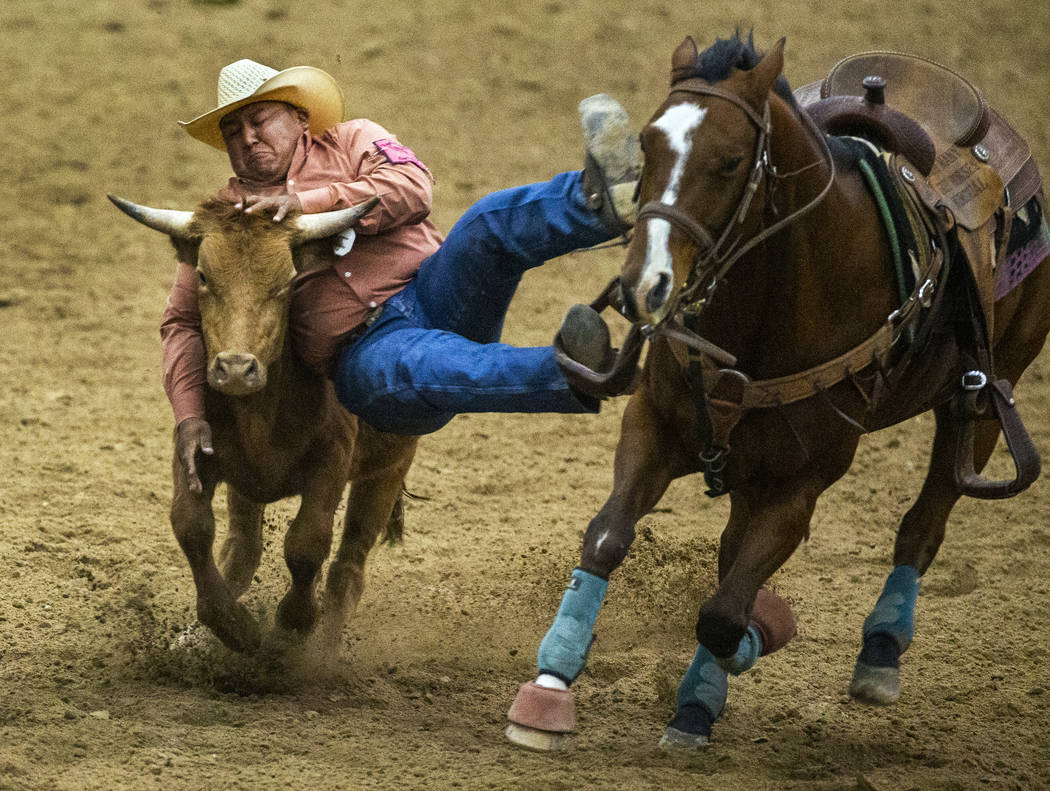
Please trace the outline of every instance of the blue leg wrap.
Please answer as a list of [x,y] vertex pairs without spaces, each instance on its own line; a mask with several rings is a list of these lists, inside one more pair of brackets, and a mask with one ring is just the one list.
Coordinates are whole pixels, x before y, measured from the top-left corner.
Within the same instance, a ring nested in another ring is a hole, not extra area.
[[728,689],[728,680],[726,672],[712,653],[702,645],[699,645],[693,660],[682,680],[677,694],[676,705],[679,710],[688,705],[699,705],[710,715],[712,722],[720,715],[724,707]]
[[905,651],[909,646],[914,634],[914,612],[919,589],[919,573],[915,567],[903,565],[895,568],[887,579],[883,590],[873,610],[866,619],[863,626],[863,636],[866,642],[869,637],[879,633],[888,635],[896,641],[901,652]]
[[605,595],[608,581],[577,568],[573,572],[553,625],[541,642],[538,653],[538,667],[540,672],[552,675],[571,684],[583,669],[589,649],[594,637],[592,630]]
[[718,660],[721,667],[729,674],[738,675],[753,667],[761,653],[763,646],[762,638],[754,625],[748,627],[738,646],[737,652],[733,656]]

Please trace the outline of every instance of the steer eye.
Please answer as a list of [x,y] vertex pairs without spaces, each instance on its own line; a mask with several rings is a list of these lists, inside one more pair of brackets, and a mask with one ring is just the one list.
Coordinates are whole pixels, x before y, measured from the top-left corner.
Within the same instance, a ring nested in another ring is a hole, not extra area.
[[199,269],[198,272],[199,280],[202,285],[206,285],[207,284],[207,280],[204,274]]

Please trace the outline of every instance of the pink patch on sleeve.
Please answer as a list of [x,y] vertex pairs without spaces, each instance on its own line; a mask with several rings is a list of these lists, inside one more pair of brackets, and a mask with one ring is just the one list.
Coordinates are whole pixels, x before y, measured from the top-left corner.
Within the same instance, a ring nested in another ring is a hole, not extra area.
[[409,163],[418,167],[429,175],[431,175],[429,170],[416,156],[412,150],[401,144],[391,139],[380,139],[373,142],[378,151],[392,164],[404,164]]

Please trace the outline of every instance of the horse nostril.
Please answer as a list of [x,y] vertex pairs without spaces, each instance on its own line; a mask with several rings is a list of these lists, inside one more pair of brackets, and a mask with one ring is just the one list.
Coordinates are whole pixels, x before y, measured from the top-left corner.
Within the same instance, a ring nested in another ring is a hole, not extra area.
[[638,317],[638,311],[635,296],[633,289],[628,288],[624,288],[622,282],[617,285],[615,297],[619,304],[621,314],[630,321],[636,321]]
[[646,297],[646,306],[649,313],[654,313],[665,303],[670,291],[671,277],[666,273],[659,273],[657,284],[650,289]]

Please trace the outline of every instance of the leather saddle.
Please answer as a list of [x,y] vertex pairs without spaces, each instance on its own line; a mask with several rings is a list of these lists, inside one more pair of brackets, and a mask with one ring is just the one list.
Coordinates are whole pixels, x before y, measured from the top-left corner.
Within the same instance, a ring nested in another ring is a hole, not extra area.
[[923,210],[923,220],[942,251],[957,250],[967,259],[972,290],[975,296],[976,356],[988,381],[986,417],[998,417],[1019,470],[1015,481],[987,482],[972,471],[972,419],[961,421],[960,456],[957,460],[957,482],[964,494],[988,498],[1009,497],[1031,484],[1039,474],[1039,458],[1015,412],[1008,381],[995,381],[990,345],[994,329],[995,270],[1007,250],[1013,216],[1034,198],[1043,202],[1041,177],[1027,142],[984,99],[979,91],[960,74],[925,58],[899,53],[878,51],[855,54],[840,60],[823,80],[800,87],[794,97],[822,130],[831,135],[855,135],[868,138],[889,152],[888,165],[897,188]]
[[822,129],[832,134],[864,134],[908,159],[913,172],[927,180],[929,189],[920,195],[933,211],[948,210],[952,220],[970,231],[981,226],[1002,206],[1021,208],[1035,195],[1042,183],[1028,144],[983,98],[978,89],[958,73],[925,58],[893,52],[866,52],[846,57],[836,64],[824,80],[806,85],[794,92],[797,100]]
[[1010,226],[1014,214],[1040,193],[1042,180],[1028,144],[985,100],[971,83],[955,72],[923,57],[891,52],[865,52],[841,59],[823,80],[799,88],[794,94],[800,105],[826,133],[865,136],[895,154],[888,163],[896,181],[926,209],[926,217],[937,236],[951,234],[968,259],[988,334],[992,335],[996,267],[1008,246]]

